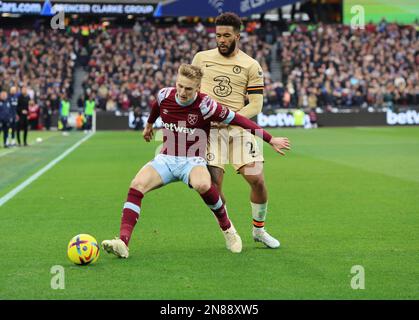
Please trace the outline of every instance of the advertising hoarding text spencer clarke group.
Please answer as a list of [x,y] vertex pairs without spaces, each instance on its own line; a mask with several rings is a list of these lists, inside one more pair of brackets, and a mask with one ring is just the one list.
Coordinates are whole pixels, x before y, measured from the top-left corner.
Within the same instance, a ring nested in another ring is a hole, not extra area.
[[[54,13],[61,12],[75,14],[123,14],[144,15],[153,14],[155,7],[151,4],[96,4],[78,3],[75,2],[71,3],[55,3],[52,5],[51,12]],[[41,3],[10,1],[0,1],[0,13],[23,14],[29,14],[36,15],[41,14],[43,7],[43,3]]]

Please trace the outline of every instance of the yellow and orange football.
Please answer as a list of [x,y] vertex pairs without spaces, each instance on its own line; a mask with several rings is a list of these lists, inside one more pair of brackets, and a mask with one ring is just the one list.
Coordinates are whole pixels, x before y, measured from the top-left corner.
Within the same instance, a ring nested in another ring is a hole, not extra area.
[[100,249],[97,240],[92,236],[88,234],[79,234],[72,238],[69,243],[67,253],[69,259],[74,263],[80,265],[86,265],[95,263],[99,257],[99,253]]

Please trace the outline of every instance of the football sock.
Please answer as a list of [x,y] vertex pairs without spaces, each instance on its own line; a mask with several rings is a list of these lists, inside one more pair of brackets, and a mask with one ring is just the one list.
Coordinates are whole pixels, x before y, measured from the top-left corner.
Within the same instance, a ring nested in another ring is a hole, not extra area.
[[124,205],[123,210],[121,221],[120,232],[120,239],[128,246],[133,230],[136,224],[140,214],[141,206],[141,201],[144,195],[139,191],[133,188],[130,188],[128,194],[127,200]]
[[223,231],[227,230],[231,227],[231,223],[228,216],[226,209],[217,189],[212,184],[208,191],[201,195],[202,198],[207,205],[212,211],[217,219],[220,226]]
[[265,218],[266,220],[267,208],[267,202],[262,204],[258,204],[251,202],[252,211],[253,223],[253,227],[259,229],[264,228]]

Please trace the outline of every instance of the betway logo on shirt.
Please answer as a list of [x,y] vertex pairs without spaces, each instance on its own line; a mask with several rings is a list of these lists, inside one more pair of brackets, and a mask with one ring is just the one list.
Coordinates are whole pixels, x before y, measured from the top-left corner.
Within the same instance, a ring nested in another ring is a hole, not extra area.
[[406,112],[395,113],[390,110],[388,112],[387,110],[387,115],[386,120],[387,118],[387,124],[392,125],[410,125],[414,124],[418,125],[419,123],[419,114],[418,112],[414,110],[410,110]]
[[163,122],[163,127],[174,132],[183,133],[192,134],[197,130],[194,128],[189,128],[178,125],[174,123],[167,123]]

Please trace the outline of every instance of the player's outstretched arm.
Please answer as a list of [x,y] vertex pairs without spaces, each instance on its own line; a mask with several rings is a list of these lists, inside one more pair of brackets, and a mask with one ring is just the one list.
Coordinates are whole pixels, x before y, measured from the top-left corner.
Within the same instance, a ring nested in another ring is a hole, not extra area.
[[272,137],[271,141],[269,143],[273,148],[274,150],[282,155],[285,155],[284,151],[281,149],[289,150],[291,149],[289,139],[285,137]]
[[[207,109],[206,113],[203,118],[210,121],[219,122],[232,125],[236,125],[248,130],[254,135],[261,136],[264,141],[270,144],[274,149],[274,150],[282,155],[285,155],[283,149],[290,150],[290,143],[288,138],[280,137],[273,137],[266,131],[259,126],[254,122],[239,114],[232,111],[213,100],[208,98],[204,98],[204,105]],[[210,116],[206,118],[206,114],[212,114]]]
[[250,131],[254,135],[262,135],[263,140],[268,143],[272,146],[274,150],[282,155],[286,155],[283,149],[287,150],[291,150],[290,145],[289,139],[285,137],[272,137],[269,133],[252,121],[236,113],[230,123],[230,124],[239,126]]

